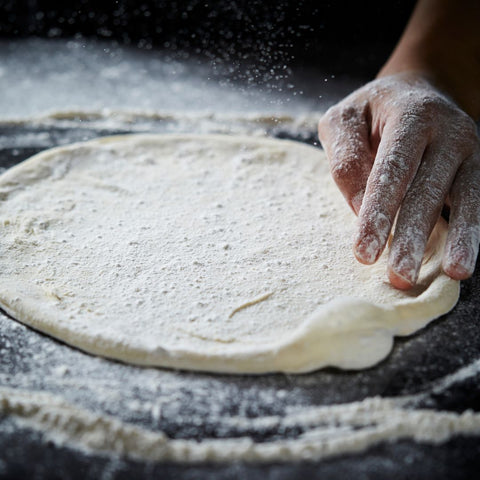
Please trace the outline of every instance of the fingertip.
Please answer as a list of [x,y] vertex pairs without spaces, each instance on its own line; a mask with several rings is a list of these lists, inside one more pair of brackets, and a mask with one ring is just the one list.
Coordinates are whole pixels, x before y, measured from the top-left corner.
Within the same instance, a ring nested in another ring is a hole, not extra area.
[[465,280],[471,277],[473,273],[473,269],[460,263],[456,263],[448,261],[443,263],[443,269],[444,273],[454,280],[460,281]]
[[390,250],[387,271],[389,282],[396,288],[400,290],[409,290],[415,285],[418,278],[421,263],[414,257],[404,251],[400,251],[394,247],[394,248]]
[[380,249],[380,242],[378,238],[373,234],[369,234],[359,238],[354,242],[354,246],[353,251],[356,258],[359,262],[363,264],[368,265],[374,264],[377,260],[381,252]]
[[475,269],[475,266],[478,253],[478,249],[476,239],[470,237],[468,242],[458,236],[455,240],[455,235],[452,235],[448,241],[444,251],[442,266],[444,273],[455,280],[464,280],[472,276]]
[[388,268],[388,275],[389,281],[392,286],[400,290],[408,290],[412,288],[415,284],[415,282],[408,278],[396,272],[392,268]]

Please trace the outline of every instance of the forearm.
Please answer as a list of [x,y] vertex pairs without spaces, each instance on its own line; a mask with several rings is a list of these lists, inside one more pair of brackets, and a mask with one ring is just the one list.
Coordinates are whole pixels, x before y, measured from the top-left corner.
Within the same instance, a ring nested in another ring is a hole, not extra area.
[[480,119],[480,2],[476,0],[419,0],[405,31],[396,48],[387,62],[377,76],[381,77],[407,71],[416,71],[423,74],[448,95],[465,111],[475,119]]

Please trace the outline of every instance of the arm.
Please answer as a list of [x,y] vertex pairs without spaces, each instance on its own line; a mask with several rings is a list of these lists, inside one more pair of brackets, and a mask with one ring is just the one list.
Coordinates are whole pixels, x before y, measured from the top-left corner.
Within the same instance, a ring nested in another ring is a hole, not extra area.
[[377,78],[407,71],[415,71],[423,74],[433,82],[438,88],[451,96],[463,110],[476,120],[480,118],[480,4],[477,0],[420,0],[396,48],[387,62],[380,71]]
[[347,201],[359,218],[353,253],[361,263],[370,264],[376,261],[384,249],[396,218],[396,224],[389,256],[388,276],[396,288],[409,289],[417,280],[427,240],[449,195],[451,206],[449,231],[443,259],[443,270],[454,279],[465,279],[473,273],[480,239],[480,149],[476,126],[472,118],[480,116],[480,30],[477,25],[480,20],[480,4],[474,0],[420,0],[398,45],[376,79],[353,93],[326,113],[319,122],[319,135],[330,161],[332,174]]

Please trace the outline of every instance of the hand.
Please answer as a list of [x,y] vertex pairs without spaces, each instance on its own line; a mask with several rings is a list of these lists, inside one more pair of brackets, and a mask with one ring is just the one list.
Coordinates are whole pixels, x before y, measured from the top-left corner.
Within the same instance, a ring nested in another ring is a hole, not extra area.
[[461,280],[470,276],[474,271],[480,237],[480,145],[475,122],[453,102],[440,92],[425,77],[415,73],[400,73],[378,79],[364,86],[327,111],[319,122],[319,136],[330,163],[332,176],[351,207],[358,216],[358,227],[354,241],[354,255],[363,264],[372,264],[378,259],[385,247],[397,214],[396,224],[388,260],[388,276],[392,285],[400,289],[408,289],[416,283],[424,254],[427,241],[448,196],[450,205],[449,231],[443,257],[443,270],[453,279]]

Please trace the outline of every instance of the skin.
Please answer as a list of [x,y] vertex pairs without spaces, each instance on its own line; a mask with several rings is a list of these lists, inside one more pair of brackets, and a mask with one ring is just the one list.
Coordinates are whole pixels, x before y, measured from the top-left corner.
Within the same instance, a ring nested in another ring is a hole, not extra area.
[[453,279],[464,280],[474,272],[480,238],[480,143],[475,122],[480,116],[480,5],[477,0],[420,0],[395,50],[374,81],[362,87],[328,110],[319,122],[319,136],[330,162],[332,176],[351,207],[358,216],[358,225],[353,247],[355,256],[361,263],[372,264],[380,257],[392,233],[388,264],[388,277],[393,286],[400,289],[410,289],[417,281],[428,238],[446,203],[450,209],[447,241],[443,254],[443,270]]

